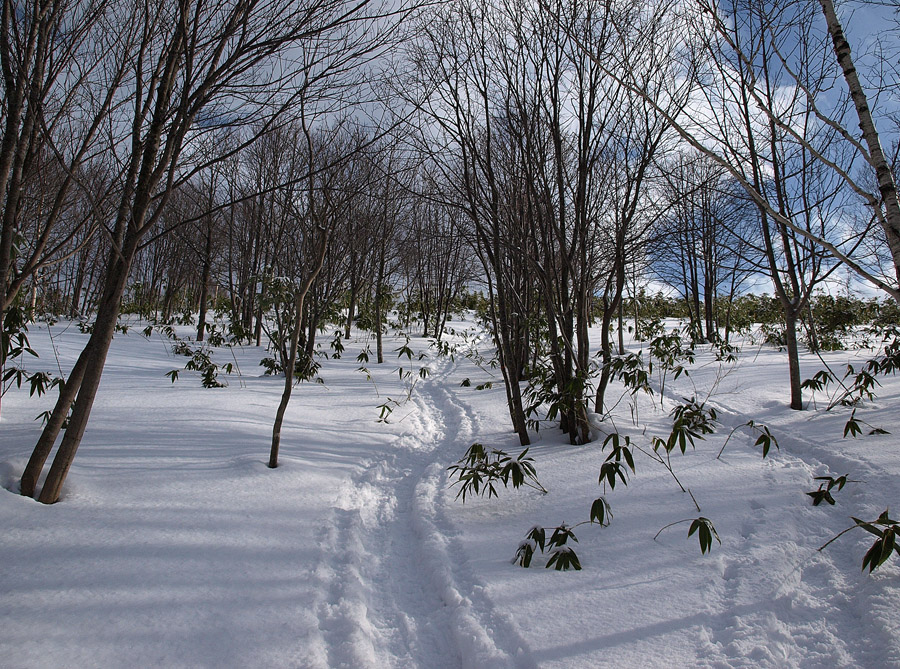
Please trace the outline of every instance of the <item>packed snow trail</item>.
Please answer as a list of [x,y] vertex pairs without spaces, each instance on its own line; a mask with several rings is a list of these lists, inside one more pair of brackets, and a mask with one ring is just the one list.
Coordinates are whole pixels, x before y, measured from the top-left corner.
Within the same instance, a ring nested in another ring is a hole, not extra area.
[[442,491],[446,483],[445,462],[463,451],[473,434],[475,415],[446,389],[448,378],[458,364],[442,358],[433,366],[431,377],[417,384],[407,403],[395,411],[409,425],[388,451],[369,459],[335,496],[331,521],[321,530],[319,563],[314,571],[323,597],[316,605],[320,633],[308,641],[310,667],[402,667],[445,668],[482,666],[499,667],[532,667],[521,641],[484,598],[471,575],[465,573],[465,558],[442,511]]
[[[628,390],[613,427],[643,444],[672,430],[672,406],[712,388],[721,428],[671,463],[723,540],[703,556],[683,523],[699,514],[665,469],[642,457],[628,485],[611,492],[598,483],[602,440],[575,447],[551,424],[534,436],[530,452],[547,495],[531,489],[499,490],[499,497],[454,501],[446,470],[473,441],[518,454],[500,381],[466,336],[459,345],[470,357],[428,359],[432,374],[392,413],[390,425],[376,423],[379,401],[406,396],[409,384],[391,363],[361,374],[354,358],[370,344],[364,333],[322,366],[323,383],[303,386],[286,415],[281,465],[266,468],[271,422],[284,382],[260,374],[260,348],[216,349],[218,361],[234,359],[245,373],[226,388],[204,389],[194,371],[173,384],[165,373],[183,364],[167,340],[130,335],[115,338],[90,426],[60,503],[50,508],[18,495],[16,484],[41,428],[33,418],[54,401],[13,387],[5,396],[0,441],[0,663],[4,667],[266,667],[314,669],[337,667],[513,667],[551,669],[664,666],[733,667],[900,667],[900,565],[894,557],[871,576],[859,568],[872,537],[852,531],[820,553],[816,549],[851,523],[849,515],[871,519],[900,498],[899,377],[884,377],[878,401],[859,407],[857,416],[892,434],[841,439],[848,412],[790,412],[782,393],[787,374],[783,353],[764,348],[727,376],[702,360],[676,382],[667,383],[665,400],[638,395],[640,426],[630,424]],[[578,526],[582,572],[545,570],[546,554],[527,570],[509,562],[528,527],[583,522],[596,495],[608,495],[616,518],[609,527]],[[63,367],[70,367],[88,337],[72,326],[61,325],[50,342],[46,326],[36,327],[31,340],[51,363],[54,342]],[[836,493],[837,505],[813,507],[805,494],[827,473],[861,480]],[[770,427],[782,446],[763,460],[753,432],[742,428],[715,459],[729,432],[751,418]],[[388,342],[405,366],[404,335]],[[831,354],[836,365],[865,353]],[[822,363],[806,355],[809,377]]]

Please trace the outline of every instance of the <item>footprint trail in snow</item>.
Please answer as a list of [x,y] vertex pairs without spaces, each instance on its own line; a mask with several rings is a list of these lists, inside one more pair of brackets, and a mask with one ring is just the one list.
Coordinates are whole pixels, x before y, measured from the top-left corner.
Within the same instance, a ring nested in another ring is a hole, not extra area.
[[316,667],[426,667],[438,669],[468,666],[531,667],[520,640],[497,615],[465,569],[465,560],[441,509],[446,461],[463,450],[473,432],[475,416],[447,390],[445,381],[457,365],[446,359],[436,362],[431,379],[419,383],[405,408],[408,427],[393,443],[389,450],[369,459],[338,493],[329,525],[320,530],[320,561],[315,571],[324,598],[316,604],[319,633],[307,641],[305,664]]

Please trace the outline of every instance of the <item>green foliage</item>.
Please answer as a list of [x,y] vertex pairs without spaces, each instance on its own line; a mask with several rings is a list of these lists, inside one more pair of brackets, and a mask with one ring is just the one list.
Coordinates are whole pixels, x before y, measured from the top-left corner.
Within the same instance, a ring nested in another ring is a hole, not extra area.
[[41,372],[29,373],[24,369],[17,367],[10,367],[4,372],[3,379],[4,383],[12,384],[14,382],[19,389],[22,385],[23,381],[29,385],[29,396],[41,396],[50,389],[57,386],[61,386],[65,383],[61,377],[52,377],[45,372]]
[[775,347],[780,351],[784,349],[787,345],[786,327],[782,322],[776,323],[765,323],[761,324],[759,330],[763,338],[764,343],[768,344]]
[[597,523],[603,526],[608,526],[613,518],[610,505],[602,495],[592,503],[590,511],[590,523]]
[[[842,391],[833,398],[827,409],[831,410],[834,406],[854,406],[865,400],[872,401],[875,397],[875,388],[881,385],[877,377],[881,375],[894,375],[900,368],[900,329],[895,325],[881,332],[881,350],[880,354],[866,361],[858,371],[854,366],[848,364],[840,385]],[[831,381],[833,377],[819,372],[813,379],[804,381],[805,386],[814,390],[823,389],[828,384],[823,381]],[[818,376],[822,381],[816,382]]]
[[215,323],[208,323],[206,326],[206,339],[210,346],[217,347],[222,346],[228,343],[226,340],[224,331]]
[[900,555],[900,546],[897,542],[897,536],[900,532],[900,522],[889,517],[889,510],[885,509],[875,521],[865,521],[855,517],[851,517],[855,524],[839,533],[818,549],[820,551],[845,534],[857,528],[861,528],[876,538],[864,556],[862,564],[862,572],[868,568],[870,574],[886,562],[894,552]]
[[462,458],[447,469],[457,479],[450,486],[459,486],[456,497],[465,502],[467,495],[497,496],[497,484],[502,482],[504,489],[511,483],[515,489],[525,485],[544,493],[548,492],[538,481],[532,457],[527,457],[528,447],[514,459],[502,450],[494,449],[487,451],[482,444],[476,442],[471,445]]
[[693,432],[701,435],[714,433],[716,429],[717,419],[717,413],[713,407],[706,407],[705,402],[701,403],[697,402],[695,397],[691,397],[690,399],[684,398],[685,404],[676,406],[671,413],[674,423],[683,425]]
[[[630,315],[637,311],[639,315],[639,328],[641,320],[652,321],[661,321],[667,318],[683,318],[687,316],[683,301],[666,296],[660,291],[654,294],[647,294],[645,289],[641,288],[637,295],[624,298],[624,311]],[[647,339],[653,336],[654,333],[649,335]]]
[[[589,391],[590,381],[587,374],[578,373],[561,385],[550,360],[543,359],[532,370],[524,396],[526,402],[525,411],[530,427],[536,430],[540,428],[540,421],[536,418],[542,408],[546,407],[545,419],[549,421],[557,420],[561,416],[569,414],[584,415],[587,410],[585,399]],[[475,389],[489,388],[488,383]]]
[[21,388],[23,382],[29,386],[29,396],[41,396],[52,388],[64,386],[64,379],[41,371],[29,372],[23,367],[25,355],[38,359],[38,353],[32,349],[28,339],[28,326],[31,311],[15,303],[8,308],[3,320],[0,336],[2,343],[0,347],[0,369],[4,369],[2,379],[4,393],[14,382],[17,388]]
[[667,525],[660,529],[654,537],[654,541],[665,530],[676,525],[683,523],[691,523],[689,528],[687,537],[689,538],[696,533],[698,537],[699,544],[703,555],[711,551],[712,541],[713,537],[721,546],[721,541],[710,519],[702,516],[694,519],[689,518],[676,521]]
[[413,352],[409,345],[410,344],[410,340],[409,336],[406,336],[406,342],[394,351],[398,353],[398,358],[406,356],[408,360],[411,360],[413,356]]
[[870,573],[879,567],[895,552],[900,556],[900,546],[896,541],[897,534],[900,533],[900,524],[889,517],[887,509],[875,521],[867,522],[854,517],[852,518],[858,527],[863,529],[877,538],[865,555],[862,564],[863,571],[868,567]]
[[658,317],[649,316],[644,318],[639,318],[636,325],[635,336],[639,341],[647,341],[662,334],[665,330],[662,319]]
[[[458,345],[449,342],[445,340],[438,340],[430,340],[429,345],[430,347],[435,349],[440,357],[449,357],[451,361],[455,361],[455,356],[459,349]],[[455,334],[452,328],[450,328],[450,333]]]
[[582,567],[575,551],[570,546],[561,546],[553,551],[546,565],[546,568],[554,567],[558,571],[564,571],[570,569],[581,570]]
[[176,323],[183,326],[193,326],[195,323],[194,316],[192,312],[188,310],[184,310],[183,312],[175,317]]
[[812,319],[806,318],[807,335],[806,342],[810,350],[821,350],[826,351],[843,350],[845,347],[843,339],[850,335],[853,327],[860,325],[864,322],[863,309],[865,303],[842,296],[836,297],[829,295],[820,294],[813,297],[811,301]]
[[849,482],[859,482],[849,480],[847,475],[843,475],[838,477],[826,476],[815,477],[815,481],[821,481],[817,490],[805,493],[812,498],[813,506],[817,506],[824,501],[831,505],[835,505],[835,501],[831,493],[833,489],[839,491]]
[[571,546],[567,545],[569,540],[577,542],[578,540],[571,528],[565,524],[554,528],[550,539],[546,540],[546,529],[539,526],[532,527],[526,535],[526,539],[519,543],[513,562],[525,568],[530,567],[535,553],[539,549],[541,554],[550,553],[544,568],[553,568],[558,571],[565,571],[571,569],[578,570],[582,569],[579,558]]
[[740,352],[740,347],[723,340],[716,332],[715,340],[713,344],[713,348],[716,353],[716,360],[722,362],[733,363],[737,361],[737,356]]
[[[316,378],[317,373],[321,367],[321,363],[309,356],[303,351],[298,351],[298,355],[294,369],[294,378],[298,381],[310,381]],[[259,364],[264,368],[264,375],[278,375],[283,373],[284,369],[278,360],[272,356],[261,359]]]
[[685,455],[688,445],[695,449],[695,439],[703,440],[703,437],[699,430],[692,428],[691,424],[681,417],[675,419],[672,430],[666,439],[656,436],[653,437],[651,441],[654,451],[658,451],[661,447],[669,455],[676,447]]
[[[188,356],[189,360],[185,363],[184,370],[200,372],[201,384],[204,388],[219,388],[228,386],[226,382],[218,378],[219,370],[229,374],[235,369],[231,362],[220,366],[212,360],[212,351],[208,345],[201,345],[194,349],[187,341],[176,338],[172,348],[174,354]],[[173,369],[165,374],[174,384],[179,376],[179,370]]]
[[829,385],[834,381],[834,377],[830,370],[819,370],[812,378],[801,381],[801,388],[810,390],[814,393],[826,390]]
[[0,336],[2,340],[2,346],[0,346],[0,367],[4,367],[8,361],[19,358],[25,354],[38,357],[37,353],[31,348],[28,338],[28,323],[30,319],[30,312],[25,308],[14,304],[8,308],[4,316]]
[[721,546],[721,541],[711,521],[708,518],[700,517],[692,521],[688,534],[689,539],[696,531],[701,549],[701,554],[705,554],[711,550],[711,542],[714,537]]
[[345,349],[343,342],[343,335],[340,330],[336,330],[329,345],[332,350],[332,355],[330,356],[334,359],[340,359]]
[[394,406],[400,406],[398,402],[388,397],[386,401],[377,407],[379,410],[379,417],[377,421],[379,423],[390,423],[389,418],[392,412]]
[[653,390],[649,382],[652,365],[649,369],[645,367],[641,353],[629,353],[621,356],[613,356],[607,365],[610,370],[611,377],[621,381],[633,396],[639,391],[653,396]]
[[670,333],[663,333],[652,339],[649,345],[650,355],[657,360],[660,366],[667,371],[674,371],[676,380],[686,370],[680,363],[694,364],[695,354],[692,348],[682,346],[682,333],[676,330]]
[[[602,485],[608,485],[610,489],[614,489],[618,478],[625,485],[627,486],[626,467],[635,473],[635,467],[630,437],[626,436],[622,438],[618,433],[611,433],[604,441],[602,449],[611,443],[612,449],[601,466],[598,483]],[[591,516],[593,520],[595,510],[592,506]]]
[[851,413],[850,417],[845,425],[843,432],[843,437],[851,436],[855,438],[863,432],[862,424],[870,428],[867,435],[882,435],[889,434],[889,432],[881,428],[874,427],[868,423],[860,419],[856,418],[856,408],[854,408]]

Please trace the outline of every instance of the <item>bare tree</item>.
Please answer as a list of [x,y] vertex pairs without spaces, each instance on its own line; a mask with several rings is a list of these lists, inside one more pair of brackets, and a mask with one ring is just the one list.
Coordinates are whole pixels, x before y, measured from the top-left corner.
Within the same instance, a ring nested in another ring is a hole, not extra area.
[[[773,0],[761,3],[696,1],[671,12],[669,20],[681,27],[674,36],[682,57],[670,61],[671,81],[699,93],[688,115],[668,118],[685,142],[729,171],[756,205],[766,210],[766,216],[829,253],[862,278],[900,300],[897,275],[897,198],[895,181],[879,143],[874,111],[854,70],[850,50],[831,1],[819,2],[825,16],[825,29],[812,19],[810,5],[799,0]],[[863,217],[879,226],[893,262],[888,276],[868,257],[859,253],[861,238],[872,231],[870,226],[856,234],[824,236],[784,216],[776,200],[771,200],[740,167],[746,164],[748,149],[735,134],[736,110],[723,101],[736,99],[738,86],[745,86],[748,99],[754,107],[755,122],[771,125],[792,141],[804,145],[810,159],[823,164],[871,215]],[[808,112],[811,122],[831,130],[827,133],[807,134],[784,107],[780,95],[766,99],[764,79],[777,79],[792,98]],[[757,50],[765,43],[768,55],[762,63],[734,28],[736,22],[745,24],[751,18],[758,35],[754,42]],[[641,91],[639,85],[611,63],[602,63],[609,73],[663,112],[660,100]],[[864,134],[861,142],[850,128],[847,100]],[[845,81],[847,97],[834,96],[840,77]],[[837,56],[839,67],[834,66],[833,56]]]
[[499,365],[504,378],[508,406],[514,429],[522,445],[530,444],[521,387],[528,352],[525,348],[528,314],[524,313],[520,299],[529,292],[531,277],[521,250],[527,243],[515,203],[504,196],[505,181],[512,176],[501,172],[510,165],[501,156],[505,123],[494,104],[506,97],[497,75],[498,23],[502,14],[494,7],[462,2],[437,8],[421,26],[423,39],[413,46],[412,56],[421,88],[434,93],[423,107],[431,122],[437,125],[441,133],[440,151],[432,152],[435,167],[441,172],[441,181],[453,189],[455,197],[446,200],[462,208],[471,224],[475,252],[485,272],[493,333],[497,344]]
[[[747,203],[742,191],[720,166],[703,157],[680,155],[663,168],[666,180],[665,194],[667,212],[655,231],[650,250],[655,274],[681,294],[687,306],[692,331],[698,340],[717,341],[720,326],[724,327],[726,341],[729,333],[729,310],[740,286],[751,271],[747,266],[748,245],[744,240],[753,238],[744,225],[755,208]],[[720,302],[725,302],[725,323],[719,323]]]
[[344,220],[349,209],[349,203],[355,194],[355,170],[359,162],[352,159],[359,154],[360,144],[353,135],[341,136],[334,132],[317,135],[304,125],[296,149],[302,153],[306,171],[302,199],[286,203],[291,209],[289,216],[291,234],[285,238],[285,249],[292,270],[288,278],[291,284],[288,294],[293,303],[293,321],[290,340],[283,363],[285,378],[284,390],[276,413],[268,467],[277,468],[283,420],[292,394],[303,326],[306,299],[325,263],[330,237]]
[[362,54],[371,53],[370,37],[364,30],[352,31],[352,26],[363,19],[369,3],[365,0],[350,5],[336,0],[323,0],[301,7],[285,0],[198,3],[182,0],[176,4],[152,1],[135,8],[127,25],[137,38],[116,55],[129,65],[131,76],[127,135],[117,138],[111,149],[120,151],[124,168],[118,211],[108,231],[112,244],[93,332],[65,386],[28,469],[30,477],[41,470],[43,450],[48,454],[70,405],[72,416],[39,498],[43,503],[57,502],[61,487],[81,441],[93,405],[130,269],[143,237],[152,229],[174,187],[189,166],[206,164],[211,157],[193,154],[197,137],[223,125],[239,125],[248,117],[273,119],[301,92],[307,92],[336,72],[342,72]]

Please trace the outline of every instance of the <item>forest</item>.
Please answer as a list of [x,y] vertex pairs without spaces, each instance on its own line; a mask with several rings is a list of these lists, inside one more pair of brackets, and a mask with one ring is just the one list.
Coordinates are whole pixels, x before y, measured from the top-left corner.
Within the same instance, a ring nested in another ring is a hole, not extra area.
[[[551,472],[593,449],[603,495],[579,500],[588,525],[609,526],[613,488],[628,485],[642,454],[654,462],[689,500],[690,521],[689,537],[705,556],[722,543],[719,532],[673,463],[707,438],[723,450],[745,447],[769,462],[789,451],[792,437],[777,434],[780,420],[801,439],[801,420],[840,421],[816,436],[885,439],[900,352],[900,212],[896,168],[900,144],[897,97],[900,18],[893,4],[823,0],[489,0],[207,0],[4,0],[0,14],[0,178],[1,420],[8,424],[2,487],[40,505],[68,505],[68,475],[92,442],[92,412],[109,410],[100,382],[120,384],[129,354],[143,360],[135,338],[164,343],[170,370],[149,381],[147,393],[180,392],[192,398],[197,431],[216,423],[214,395],[265,380],[266,398],[253,418],[266,432],[267,471],[294,461],[298,426],[329,430],[312,408],[332,378],[366,377],[373,422],[390,431],[416,407],[445,421],[463,389],[483,392],[490,417],[462,421],[497,427],[495,444],[463,424],[470,446],[434,429],[447,501],[432,493],[426,508],[439,515],[454,496],[479,510],[508,486],[547,496],[534,454],[555,443]],[[890,518],[890,492],[867,482],[873,501],[851,523],[868,540],[853,560],[895,584],[898,522]],[[583,569],[572,526],[532,527],[513,554],[522,568],[541,561],[563,571]],[[743,363],[767,394],[752,413],[716,393],[735,392],[724,366]],[[832,504],[854,475],[811,466],[810,505]],[[503,652],[465,643],[452,652],[484,667],[501,655],[514,666],[519,633],[502,623]],[[283,666],[379,666],[383,656],[339,654],[327,640],[328,652]],[[421,476],[408,494],[416,501],[437,478],[426,461],[410,460]],[[424,536],[451,534],[452,522],[424,518]],[[486,624],[490,605],[479,609],[459,624]],[[390,650],[391,662],[431,664],[427,654],[408,659]],[[43,401],[38,422],[34,416],[24,394]],[[888,661],[900,664],[900,649],[893,640]],[[417,443],[434,427],[423,417]],[[360,478],[357,494],[380,483]],[[872,659],[850,653],[847,666]],[[844,534],[829,528],[826,546]],[[879,461],[877,478],[895,465]],[[730,649],[727,667],[745,651]],[[543,665],[537,654],[520,666]]]

